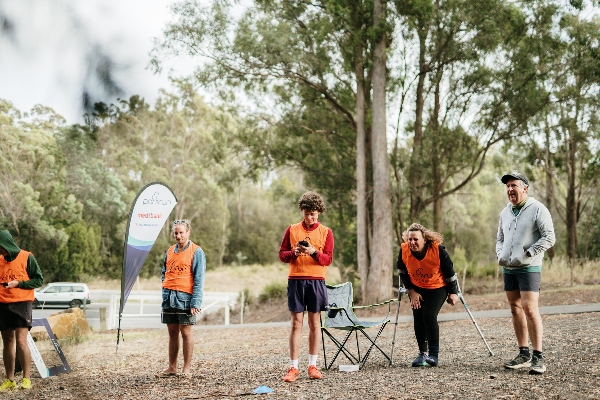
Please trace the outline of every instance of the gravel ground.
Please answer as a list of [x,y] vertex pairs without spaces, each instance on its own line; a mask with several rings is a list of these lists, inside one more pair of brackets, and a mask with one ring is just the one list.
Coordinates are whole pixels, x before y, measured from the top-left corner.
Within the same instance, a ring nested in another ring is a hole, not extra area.
[[[381,355],[374,353],[360,372],[339,372],[336,363],[330,371],[323,371],[323,380],[308,380],[306,373],[307,356],[306,348],[308,329],[304,329],[301,356],[301,377],[297,382],[289,384],[282,381],[288,358],[288,327],[198,327],[194,329],[195,348],[192,377],[155,378],[155,374],[167,366],[166,330],[126,331],[117,356],[115,352],[116,333],[93,334],[77,345],[65,343],[63,348],[73,372],[42,380],[34,375],[34,388],[27,393],[15,390],[1,397],[8,399],[176,399],[233,398],[247,395],[260,385],[268,386],[275,391],[265,397],[280,399],[539,399],[600,399],[600,338],[600,313],[544,316],[545,343],[548,371],[543,376],[530,376],[527,371],[505,371],[501,364],[517,354],[510,318],[481,318],[478,322],[496,355],[490,357],[471,321],[440,322],[441,342],[440,366],[436,368],[411,368],[410,363],[416,355],[416,346],[411,324],[403,323],[398,326],[393,366],[388,366]],[[377,342],[389,350],[392,341],[393,325],[389,325]],[[42,343],[38,343],[47,362],[51,359],[51,349]],[[328,355],[333,350],[328,341]],[[322,352],[318,363],[323,365]]]

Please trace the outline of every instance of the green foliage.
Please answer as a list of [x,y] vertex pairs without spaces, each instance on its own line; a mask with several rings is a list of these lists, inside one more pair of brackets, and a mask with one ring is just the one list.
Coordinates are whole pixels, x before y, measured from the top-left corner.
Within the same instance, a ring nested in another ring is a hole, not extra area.
[[270,283],[264,287],[263,291],[258,297],[259,303],[265,303],[269,301],[281,299],[285,298],[287,291],[287,283]]

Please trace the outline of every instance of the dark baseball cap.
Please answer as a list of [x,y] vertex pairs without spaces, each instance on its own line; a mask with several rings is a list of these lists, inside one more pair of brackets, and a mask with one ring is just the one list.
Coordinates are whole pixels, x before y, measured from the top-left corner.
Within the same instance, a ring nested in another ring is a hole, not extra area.
[[513,180],[519,180],[523,181],[526,186],[530,186],[527,178],[522,174],[518,172],[514,171],[509,174],[502,176],[501,180],[503,184],[506,184],[508,181]]

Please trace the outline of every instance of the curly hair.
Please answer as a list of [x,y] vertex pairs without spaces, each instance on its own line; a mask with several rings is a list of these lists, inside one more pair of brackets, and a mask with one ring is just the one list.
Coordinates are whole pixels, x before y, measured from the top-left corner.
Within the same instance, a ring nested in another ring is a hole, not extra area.
[[408,242],[408,233],[412,231],[420,231],[427,244],[432,243],[443,244],[443,237],[440,233],[430,230],[426,228],[422,225],[417,223],[413,223],[402,235],[404,242]]
[[298,206],[300,210],[305,211],[317,211],[320,213],[324,212],[326,209],[324,202],[321,196],[315,192],[310,191],[304,193],[300,198],[298,202]]

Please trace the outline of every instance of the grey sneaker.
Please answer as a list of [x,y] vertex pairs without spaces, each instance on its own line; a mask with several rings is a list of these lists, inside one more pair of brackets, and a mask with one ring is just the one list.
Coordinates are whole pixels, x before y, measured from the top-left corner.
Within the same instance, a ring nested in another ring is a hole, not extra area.
[[417,367],[428,366],[428,364],[426,361],[427,356],[426,353],[422,352],[419,353],[419,354],[412,363],[412,367]]
[[534,354],[532,357],[531,361],[531,365],[529,370],[529,374],[533,375],[538,374],[542,374],[546,371],[546,367],[543,361],[544,361],[543,356]]
[[514,358],[514,359],[505,363],[504,362],[504,367],[508,369],[517,369],[529,367],[531,366],[531,357],[527,355],[520,353]]

